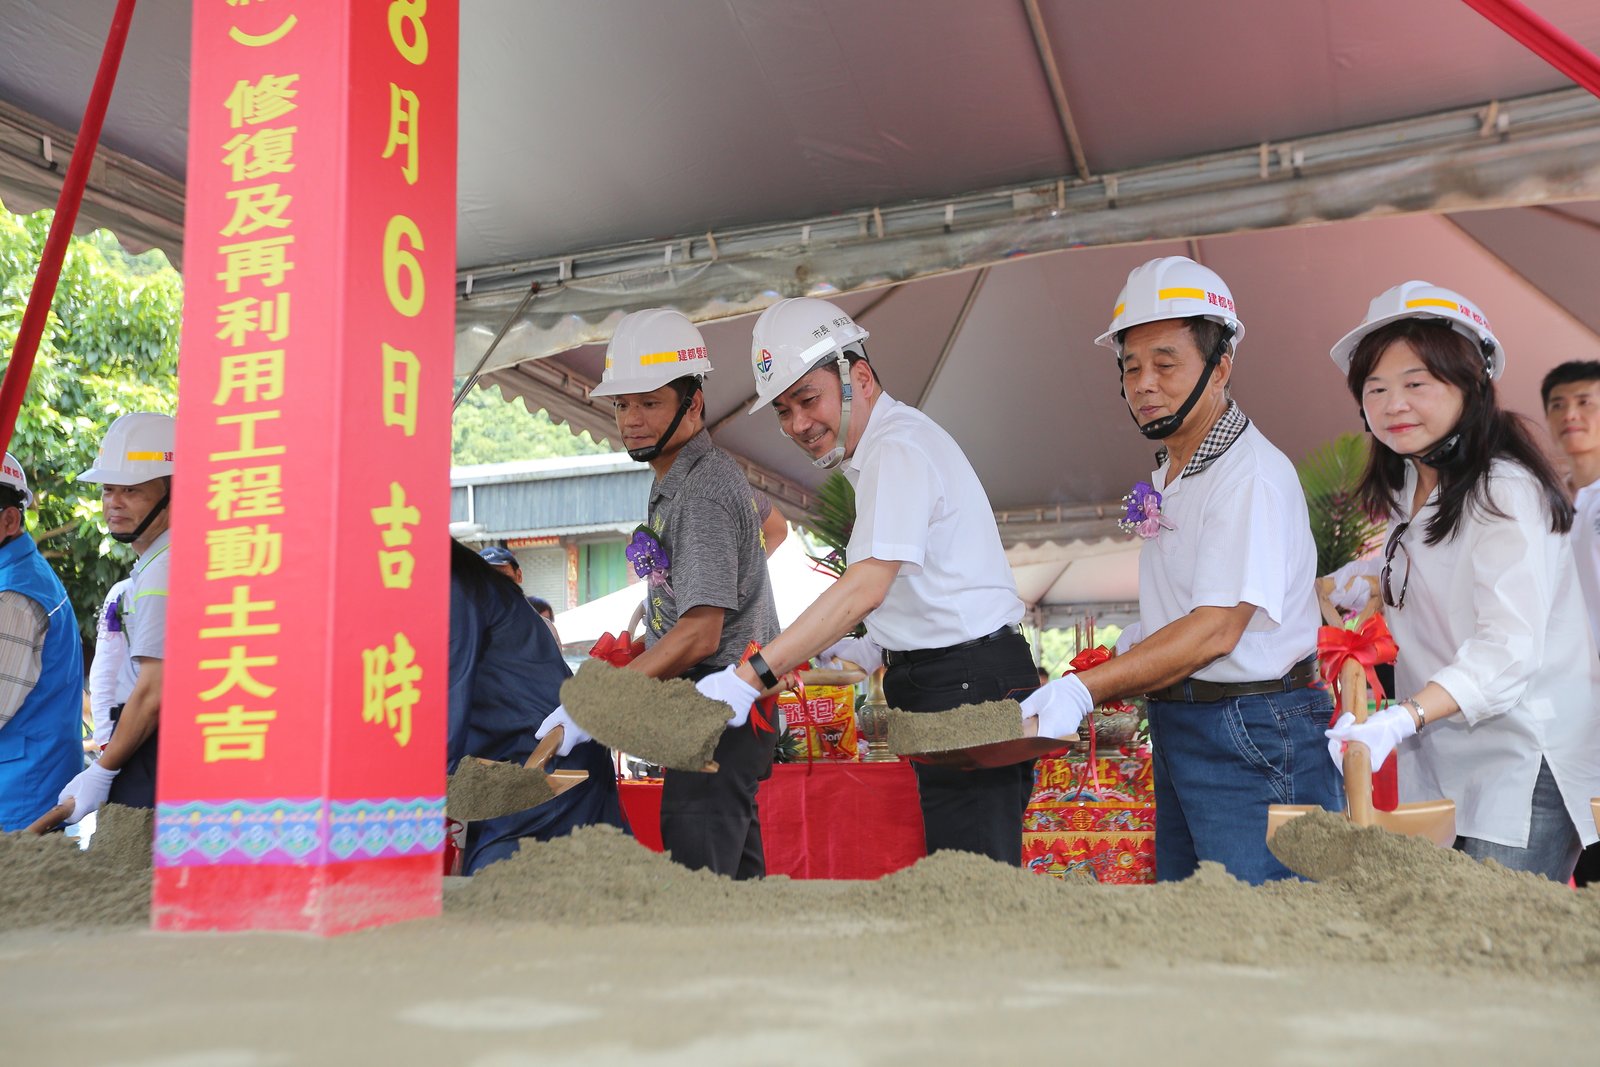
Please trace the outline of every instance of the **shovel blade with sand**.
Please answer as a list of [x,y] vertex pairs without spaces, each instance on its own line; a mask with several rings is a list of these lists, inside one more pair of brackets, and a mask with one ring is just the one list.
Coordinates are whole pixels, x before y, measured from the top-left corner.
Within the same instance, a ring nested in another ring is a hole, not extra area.
[[575,723],[601,744],[665,768],[709,773],[719,769],[712,756],[730,717],[728,706],[699,694],[692,682],[682,679],[653,679],[647,675],[591,659],[562,685],[561,702]]
[[[1345,746],[1343,773],[1349,822],[1358,827],[1376,826],[1396,834],[1422,837],[1443,848],[1451,847],[1455,840],[1455,803],[1449,799],[1441,799],[1401,804],[1393,811],[1376,810],[1372,803],[1372,770],[1368,746],[1352,741]],[[1361,723],[1367,719],[1367,689],[1365,672],[1359,663],[1349,659],[1342,667],[1340,681],[1343,709]],[[1268,840],[1288,821],[1312,811],[1324,810],[1314,805],[1276,805],[1269,806],[1266,836]],[[1331,625],[1343,625],[1328,596],[1333,584],[1329,579],[1319,579],[1317,591],[1325,620]],[[1375,614],[1379,602],[1375,579],[1367,577],[1373,587],[1366,606],[1357,618],[1358,625]]]
[[1076,735],[1065,738],[1039,737],[1037,718],[1024,719],[1017,701],[1004,700],[974,705],[964,705],[942,712],[909,712],[891,708],[888,721],[888,744],[891,752],[925,763],[957,769],[980,769],[1015,765],[1069,746],[1077,740]]
[[588,779],[588,771],[560,770],[548,773],[545,769],[562,742],[562,727],[556,727],[534,750],[522,765],[475,757],[464,759],[450,778],[447,793],[447,815],[462,822],[479,821],[518,813],[547,803]]

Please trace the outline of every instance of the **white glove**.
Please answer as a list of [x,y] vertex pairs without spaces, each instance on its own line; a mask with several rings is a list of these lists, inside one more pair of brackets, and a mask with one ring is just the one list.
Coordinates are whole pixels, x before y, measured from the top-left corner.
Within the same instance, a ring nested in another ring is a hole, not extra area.
[[717,673],[706,676],[696,683],[696,688],[703,696],[727,704],[733,713],[727,722],[729,727],[742,727],[747,723],[750,711],[760,691],[746,683],[737,676],[738,664],[734,664]]
[[70,799],[74,801],[73,810],[65,821],[65,825],[74,825],[87,815],[95,811],[105,803],[112,783],[120,771],[103,768],[99,763],[92,763],[69,782],[58,794],[58,803],[63,803]]
[[1143,639],[1142,623],[1135,621],[1122,630],[1115,644],[1115,652],[1119,655],[1124,654]]
[[1408,708],[1402,705],[1393,705],[1373,714],[1363,723],[1356,723],[1352,714],[1347,712],[1341,715],[1332,728],[1324,732],[1329,741],[1329,754],[1342,773],[1345,742],[1356,741],[1365,743],[1370,750],[1372,770],[1380,769],[1398,744],[1416,733],[1416,724]]
[[1021,701],[1022,718],[1038,717],[1038,736],[1050,738],[1068,738],[1075,735],[1081,722],[1092,710],[1094,702],[1088,690],[1075,674],[1068,674],[1049,682]]
[[882,650],[869,636],[843,638],[816,656],[818,666],[827,669],[843,669],[842,661],[850,661],[870,675],[882,665]]
[[1357,613],[1363,609],[1371,594],[1371,584],[1364,579],[1377,576],[1382,562],[1374,559],[1358,559],[1341,567],[1328,576],[1333,582],[1333,589],[1329,597],[1330,602],[1336,607],[1348,613]]
[[568,756],[577,745],[593,739],[591,735],[581,729],[570,717],[563,705],[559,705],[556,709],[548,715],[534,733],[537,740],[543,740],[556,726],[564,727],[563,739],[556,753],[557,758]]

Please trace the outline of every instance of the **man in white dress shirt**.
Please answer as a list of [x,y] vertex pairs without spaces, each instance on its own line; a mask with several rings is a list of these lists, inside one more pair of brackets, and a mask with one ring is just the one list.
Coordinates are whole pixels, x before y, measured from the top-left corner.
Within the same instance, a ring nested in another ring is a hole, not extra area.
[[[1547,374],[1540,387],[1549,432],[1569,460],[1576,513],[1570,538],[1595,646],[1600,647],[1600,361],[1572,361],[1558,365]],[[1574,873],[1574,880],[1579,887],[1600,882],[1600,844],[1584,849]]]
[[[781,299],[761,315],[753,331],[752,360],[758,396],[749,413],[771,404],[783,432],[825,469],[839,468],[856,489],[856,520],[847,549],[847,570],[805,613],[747,664],[702,683],[702,691],[728,701],[737,714],[760,689],[819,652],[873,669],[886,665],[884,687],[889,704],[907,711],[928,712],[1031,693],[1039,683],[1030,650],[1018,627],[1023,611],[985,491],[957,443],[926,415],[884,393],[862,347],[869,334],[838,307],[821,299]],[[969,850],[1016,866],[1021,863],[1022,817],[1032,790],[1032,760],[1000,768],[966,771],[916,764],[927,850]],[[864,621],[866,636],[840,639]]]

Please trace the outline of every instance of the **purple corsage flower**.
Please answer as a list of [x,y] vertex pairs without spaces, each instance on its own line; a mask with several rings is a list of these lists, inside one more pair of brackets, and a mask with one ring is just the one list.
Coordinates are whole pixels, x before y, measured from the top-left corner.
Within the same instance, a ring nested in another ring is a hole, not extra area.
[[625,555],[637,576],[647,580],[651,586],[665,585],[670,578],[670,561],[666,551],[652,531],[641,525],[636,531],[630,543],[625,549]]
[[1136,533],[1143,539],[1152,539],[1157,537],[1162,529],[1175,529],[1174,525],[1161,514],[1162,494],[1147,482],[1140,481],[1121,499],[1125,507],[1125,515],[1117,524],[1125,532]]

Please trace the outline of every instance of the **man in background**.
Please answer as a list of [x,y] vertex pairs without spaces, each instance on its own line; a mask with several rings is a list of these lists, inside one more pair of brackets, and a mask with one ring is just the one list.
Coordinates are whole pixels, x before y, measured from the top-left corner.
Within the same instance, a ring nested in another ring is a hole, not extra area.
[[7,452],[0,466],[0,831],[23,830],[55,805],[58,792],[82,767],[82,646],[76,620],[63,585],[40,554],[26,528],[26,511],[33,499],[20,464]]
[[[1570,537],[1596,648],[1600,648],[1600,361],[1570,361],[1556,366],[1542,381],[1541,394],[1549,432],[1570,463],[1569,489],[1573,492],[1576,514]],[[1600,882],[1600,844],[1583,850],[1573,877],[1578,887]]]

